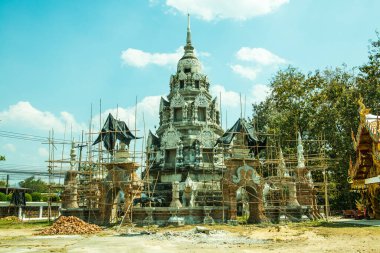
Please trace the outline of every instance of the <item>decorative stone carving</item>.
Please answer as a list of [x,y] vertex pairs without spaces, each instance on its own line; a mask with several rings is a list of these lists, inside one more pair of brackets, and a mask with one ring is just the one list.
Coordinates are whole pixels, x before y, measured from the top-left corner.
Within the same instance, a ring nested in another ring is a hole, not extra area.
[[170,204],[170,208],[171,207],[181,208],[182,206],[181,202],[179,200],[179,183],[180,182],[176,181],[172,183],[172,200]]
[[239,167],[236,172],[237,176],[235,174],[232,179],[234,183],[239,184],[240,181],[252,181],[256,184],[260,184],[261,177],[258,174],[255,169],[247,165],[242,165],[244,166]]
[[170,103],[169,102],[165,100],[165,99],[161,97],[160,104],[159,112],[160,111],[161,112],[165,109],[166,105],[166,104]]
[[195,107],[204,107],[208,108],[209,107],[209,103],[207,97],[202,93],[200,93],[195,99],[194,103]]
[[185,207],[195,207],[196,186],[196,185],[194,181],[193,182],[189,175],[188,174],[186,181],[185,179],[185,181],[183,193],[182,198],[182,205]]
[[192,73],[201,72],[202,70],[201,64],[197,58],[191,58],[187,59],[181,59],[178,63],[177,67],[177,71],[184,71],[185,68],[191,68],[191,71]]
[[298,138],[297,155],[298,163],[297,167],[300,168],[305,168],[305,164],[304,151],[303,147],[302,140],[300,132],[298,132]]
[[195,143],[195,162],[198,166],[199,165],[202,163],[202,148],[203,148],[201,144],[200,144],[198,140]]
[[183,120],[184,122],[187,118],[188,110],[188,106],[186,102],[185,101],[183,108]]
[[170,106],[172,108],[184,107],[186,103],[183,97],[177,92],[173,98],[171,99]]
[[202,76],[200,73],[196,73],[193,75],[193,79],[195,80],[199,80],[197,81],[201,80]]
[[277,176],[282,177],[289,177],[290,175],[289,176],[289,171],[286,167],[286,166],[282,150],[280,147],[279,154],[279,163],[277,171]]
[[162,143],[164,147],[164,148],[168,149],[173,148],[177,148],[177,145],[180,141],[181,134],[171,125],[170,126],[164,133],[162,139]]
[[181,80],[186,80],[187,79],[187,75],[182,71],[178,74],[178,79]]
[[183,145],[181,141],[180,141],[177,147],[176,158],[176,160],[177,166],[181,166],[183,162],[184,158],[183,157]]
[[206,127],[202,129],[202,131],[200,135],[200,140],[204,148],[213,148],[214,146],[215,141],[214,137],[214,133],[212,132],[208,126],[206,126]]

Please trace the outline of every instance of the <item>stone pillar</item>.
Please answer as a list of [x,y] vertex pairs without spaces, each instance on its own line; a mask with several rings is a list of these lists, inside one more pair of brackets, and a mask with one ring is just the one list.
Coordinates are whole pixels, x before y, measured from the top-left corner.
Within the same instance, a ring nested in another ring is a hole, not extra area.
[[43,214],[43,206],[41,206],[43,205],[39,206],[39,218],[42,218]]
[[179,199],[179,183],[180,182],[176,181],[172,183],[172,200],[170,204],[170,207],[174,207],[181,208],[182,206],[182,205]]
[[287,183],[287,184],[289,191],[289,195],[288,206],[300,206],[300,205],[297,199],[297,194],[296,183],[292,182]]
[[77,182],[77,173],[79,173],[75,170],[70,170],[66,172],[64,183],[65,189],[62,195],[62,208],[78,208],[78,199],[77,187],[78,189]]
[[[249,204],[250,215],[248,221],[248,223],[252,224],[253,223],[257,223],[264,222],[268,220],[264,213],[264,208],[262,198],[263,198],[263,194],[262,186],[257,185],[255,191],[255,193],[251,192],[249,193],[250,197]],[[254,189],[253,186],[252,189]]]
[[124,188],[123,187],[124,193],[124,208],[125,214],[124,223],[130,223],[131,221],[131,210],[133,203],[133,194],[134,192],[131,184],[126,184]]
[[23,219],[22,214],[22,208],[20,205],[18,208],[18,219],[21,220]]

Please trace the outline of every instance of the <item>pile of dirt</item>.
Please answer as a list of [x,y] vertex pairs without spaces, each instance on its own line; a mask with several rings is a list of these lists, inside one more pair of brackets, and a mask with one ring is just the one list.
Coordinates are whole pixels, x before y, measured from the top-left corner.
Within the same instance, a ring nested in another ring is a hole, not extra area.
[[8,221],[15,222],[19,222],[21,221],[18,217],[14,216],[5,216],[7,217],[0,218],[1,221]]
[[102,230],[99,226],[92,224],[87,223],[80,219],[76,217],[72,216],[60,216],[54,223],[52,226],[39,232],[38,235],[54,235],[63,234],[67,235],[80,234],[94,234],[98,232],[103,231]]

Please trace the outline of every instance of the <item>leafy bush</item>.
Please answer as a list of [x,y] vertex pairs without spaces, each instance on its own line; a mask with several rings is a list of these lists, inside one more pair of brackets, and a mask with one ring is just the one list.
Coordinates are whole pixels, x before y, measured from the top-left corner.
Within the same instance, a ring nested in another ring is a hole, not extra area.
[[[54,202],[58,202],[60,201],[60,197],[57,195],[51,194],[50,197],[51,201]],[[47,202],[49,201],[49,195],[42,195],[42,201]]]
[[11,201],[13,193],[12,195],[12,193],[8,193],[10,194],[6,195],[6,201]]
[[54,197],[53,195],[51,199],[52,201],[53,202],[59,202],[60,201],[60,197],[56,195],[54,195]]
[[0,193],[0,201],[6,201],[6,198],[7,200],[6,194],[5,194],[1,192]]
[[41,193],[37,192],[33,192],[31,195],[32,199],[33,202],[37,202],[41,201]]
[[27,202],[31,202],[32,201],[32,197],[31,194],[27,193],[25,193],[25,201]]

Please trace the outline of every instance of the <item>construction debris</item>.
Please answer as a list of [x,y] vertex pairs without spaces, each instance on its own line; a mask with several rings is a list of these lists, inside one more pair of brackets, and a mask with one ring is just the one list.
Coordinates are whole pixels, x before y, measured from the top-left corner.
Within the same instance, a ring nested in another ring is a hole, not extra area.
[[78,234],[94,234],[98,232],[103,231],[102,230],[99,226],[92,224],[87,223],[80,219],[76,217],[72,216],[60,216],[54,223],[52,226],[38,233],[38,235],[54,235],[63,234],[67,235]]
[[14,216],[5,216],[7,217],[0,218],[1,221],[8,221],[15,222],[19,222],[21,221],[18,217]]
[[197,233],[201,233],[210,234],[210,229],[207,228],[202,226],[196,226],[195,232]]

